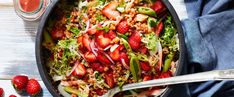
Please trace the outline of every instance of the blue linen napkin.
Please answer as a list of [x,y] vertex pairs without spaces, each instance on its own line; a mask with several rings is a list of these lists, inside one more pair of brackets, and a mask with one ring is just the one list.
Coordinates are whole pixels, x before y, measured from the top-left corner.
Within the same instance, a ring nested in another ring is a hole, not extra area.
[[[229,69],[234,69],[234,0],[185,0],[185,3],[188,14],[188,19],[182,20],[182,25],[184,30],[186,46],[188,53],[188,58],[187,67],[184,68],[184,74],[189,73],[194,73],[212,70]],[[205,82],[188,84],[177,86],[175,90],[173,90],[169,97],[234,97],[234,81],[208,81],[210,82]]]

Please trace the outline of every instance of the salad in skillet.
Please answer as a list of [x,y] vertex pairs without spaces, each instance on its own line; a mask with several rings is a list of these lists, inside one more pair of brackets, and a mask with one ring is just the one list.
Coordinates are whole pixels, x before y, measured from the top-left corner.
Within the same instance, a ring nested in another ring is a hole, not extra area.
[[[55,20],[50,20],[47,28],[44,32],[43,47],[50,51],[50,57],[47,61],[47,65],[49,69],[49,73],[55,83],[59,83],[58,88],[59,92],[64,96],[81,97],[92,97],[104,95],[109,90],[115,87],[120,87],[125,84],[134,83],[150,80],[169,77],[172,76],[176,69],[176,65],[178,64],[179,48],[179,44],[177,31],[172,19],[166,8],[160,0],[82,0],[79,0],[71,5],[65,4],[62,6],[67,10],[59,10]],[[118,96],[130,96],[143,95],[147,96],[152,95],[161,89],[165,89],[167,87],[153,87],[151,88],[133,90],[118,94]]]

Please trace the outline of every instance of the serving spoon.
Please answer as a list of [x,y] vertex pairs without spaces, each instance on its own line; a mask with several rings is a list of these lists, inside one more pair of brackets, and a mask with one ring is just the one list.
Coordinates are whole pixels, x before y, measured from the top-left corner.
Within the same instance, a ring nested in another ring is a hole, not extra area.
[[116,93],[128,90],[143,88],[158,86],[170,85],[177,84],[190,83],[194,82],[211,81],[229,80],[234,80],[234,69],[229,69],[227,70],[216,70],[204,72],[191,74],[184,75],[172,77],[160,79],[152,80],[136,83],[129,84],[123,85],[123,86],[121,90],[119,87],[116,87],[110,90],[102,96],[99,97],[113,97]]

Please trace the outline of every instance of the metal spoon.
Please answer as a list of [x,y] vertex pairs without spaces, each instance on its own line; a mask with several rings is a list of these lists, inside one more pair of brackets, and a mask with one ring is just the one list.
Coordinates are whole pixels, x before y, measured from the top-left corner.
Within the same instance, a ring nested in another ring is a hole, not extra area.
[[191,74],[178,76],[167,78],[153,80],[141,82],[137,83],[127,84],[122,87],[122,89],[121,91],[119,87],[116,87],[110,90],[105,94],[102,96],[100,97],[112,97],[117,93],[123,91],[134,89],[144,88],[158,86],[170,85],[177,84],[188,83],[197,82],[208,81],[212,81],[217,80],[215,81],[222,80],[234,80],[234,69],[229,69],[227,70],[217,70],[204,72]]

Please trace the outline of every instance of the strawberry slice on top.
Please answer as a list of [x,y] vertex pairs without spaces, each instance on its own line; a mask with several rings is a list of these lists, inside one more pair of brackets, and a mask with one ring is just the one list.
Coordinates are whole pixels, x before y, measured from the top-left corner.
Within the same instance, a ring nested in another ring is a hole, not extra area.
[[76,76],[80,78],[84,76],[86,73],[86,69],[84,65],[78,62],[74,63],[77,64],[78,64],[76,68],[72,73],[72,75]]
[[140,48],[141,41],[141,37],[139,32],[136,32],[132,33],[133,34],[129,37],[128,41],[130,45],[133,50],[136,50]]
[[166,9],[166,8],[162,2],[161,0],[159,0],[155,1],[155,2],[151,8],[158,14]]
[[104,73],[104,66],[97,62],[96,63],[92,63],[91,66],[91,68],[102,73],[103,71]]
[[98,53],[97,58],[99,62],[106,64],[111,64],[111,62],[103,53],[99,52]]
[[84,56],[86,60],[86,61],[91,62],[95,62],[96,61],[96,57],[92,52],[88,51],[89,52],[86,52]]
[[110,88],[113,88],[115,84],[113,76],[113,73],[107,73],[109,74],[105,74],[105,80],[107,84]]
[[114,1],[109,3],[102,9],[102,11],[101,12],[107,17],[110,19],[115,20],[117,19],[118,16],[119,18],[120,14],[116,9],[116,8],[119,4],[119,3]]
[[85,48],[86,46],[86,50],[87,48],[90,52],[91,50],[90,46],[91,40],[88,34],[84,34],[82,39],[82,43]]
[[119,23],[117,27],[117,31],[122,34],[126,33],[129,29],[130,27],[127,22],[128,21],[123,21]]
[[119,61],[120,59],[120,52],[118,48],[117,48],[112,52],[110,52],[110,57],[115,61]]
[[100,36],[98,36],[97,40],[96,38],[97,45],[103,48],[105,48],[110,44],[111,40],[111,39],[103,37],[101,34]]
[[112,30],[111,29],[108,33],[104,34],[104,37],[108,38],[113,39],[116,37],[116,33]]

